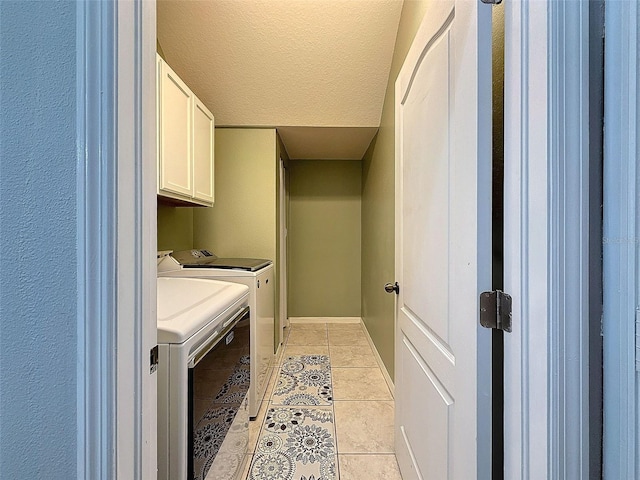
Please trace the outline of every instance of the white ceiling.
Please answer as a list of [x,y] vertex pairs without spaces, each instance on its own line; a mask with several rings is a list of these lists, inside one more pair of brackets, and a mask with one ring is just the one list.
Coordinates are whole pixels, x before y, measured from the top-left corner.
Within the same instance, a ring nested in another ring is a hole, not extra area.
[[248,0],[172,1],[160,0],[157,4],[158,40],[168,63],[215,115],[217,126],[289,127],[280,129],[285,147],[292,158],[361,159],[379,124],[402,4],[402,0]]

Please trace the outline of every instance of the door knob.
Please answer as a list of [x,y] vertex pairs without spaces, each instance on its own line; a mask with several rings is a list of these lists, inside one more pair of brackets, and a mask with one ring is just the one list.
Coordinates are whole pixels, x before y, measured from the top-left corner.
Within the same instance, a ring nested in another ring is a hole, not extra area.
[[399,285],[396,281],[395,283],[386,283],[384,287],[386,293],[394,293],[399,294]]

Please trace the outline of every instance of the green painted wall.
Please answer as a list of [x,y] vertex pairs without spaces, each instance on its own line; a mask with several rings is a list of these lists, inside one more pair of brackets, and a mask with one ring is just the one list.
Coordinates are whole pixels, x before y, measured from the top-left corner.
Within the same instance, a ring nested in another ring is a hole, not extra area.
[[247,129],[215,128],[215,205],[211,208],[194,209],[193,220],[193,246],[210,249],[219,256],[228,257],[243,257],[266,258],[276,261],[276,131],[272,129]]
[[288,235],[289,245],[288,286],[288,317],[360,317],[361,295],[361,161],[311,160],[294,160],[289,163],[290,201],[289,205],[290,221]]
[[176,251],[190,249],[194,247],[193,240],[193,212],[194,208],[186,207],[176,207],[158,204],[157,215],[157,250],[172,250]]
[[380,128],[362,162],[362,317],[368,331],[391,377],[394,373],[394,298],[383,290],[383,284],[394,280],[394,168],[395,149],[394,98],[395,81],[423,17],[426,9],[431,0],[405,0],[403,6],[383,109]]
[[279,345],[278,264],[276,243],[277,235],[277,161],[280,150],[275,129],[249,129],[215,128],[215,202],[212,208],[194,209],[193,224],[194,228],[193,239],[195,248],[208,248],[221,257],[246,257],[271,259],[274,263],[275,297],[275,324],[274,335],[276,349]]

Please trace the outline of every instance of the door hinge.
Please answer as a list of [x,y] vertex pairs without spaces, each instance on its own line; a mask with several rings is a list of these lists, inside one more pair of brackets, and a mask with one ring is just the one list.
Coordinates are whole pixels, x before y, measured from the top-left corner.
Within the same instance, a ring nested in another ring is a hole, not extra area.
[[159,352],[158,349],[158,345],[155,345],[150,351],[150,374],[152,374],[157,371],[158,361]]
[[512,332],[512,300],[511,296],[499,290],[481,293],[480,298],[480,323],[483,327],[502,330],[508,332]]

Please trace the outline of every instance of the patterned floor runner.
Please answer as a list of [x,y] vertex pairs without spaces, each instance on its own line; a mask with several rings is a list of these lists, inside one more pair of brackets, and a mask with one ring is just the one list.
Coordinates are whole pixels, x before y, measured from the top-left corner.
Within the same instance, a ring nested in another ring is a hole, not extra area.
[[260,438],[259,438],[249,476],[249,480],[336,480],[336,448],[333,413],[331,409],[319,408],[275,407],[268,411]]
[[283,362],[277,384],[272,397],[272,407],[267,412],[250,469],[248,480],[334,480],[338,479],[335,427],[332,405],[333,401],[329,358],[325,355],[303,355],[287,357]]
[[315,406],[331,406],[333,400],[332,396],[331,371],[329,357],[325,355],[302,355],[300,356],[288,356],[283,362],[276,387],[273,394],[272,401],[273,405],[283,405],[294,406],[298,405]]

